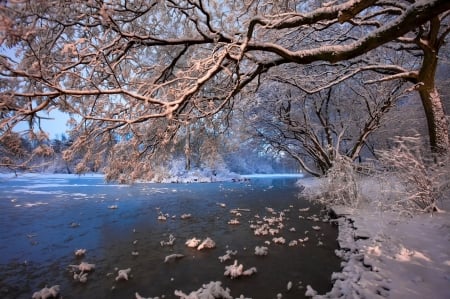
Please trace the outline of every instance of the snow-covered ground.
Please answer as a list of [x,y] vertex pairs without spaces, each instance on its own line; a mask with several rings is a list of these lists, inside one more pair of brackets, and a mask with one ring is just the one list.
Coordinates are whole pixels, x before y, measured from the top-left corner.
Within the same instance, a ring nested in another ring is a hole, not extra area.
[[[341,207],[333,207],[336,213],[343,216],[338,220],[339,226],[339,241],[341,249],[337,253],[343,260],[342,264],[343,268],[342,272],[333,274],[334,285],[333,290],[324,295],[315,295],[316,298],[406,298],[410,299],[417,298],[450,298],[450,198],[439,204],[444,211],[432,215],[428,214],[419,214],[412,217],[403,216],[396,212],[379,209],[379,191],[372,180],[370,188],[363,188],[363,194],[367,200],[360,208],[354,210]],[[307,188],[318,188],[320,183],[315,179],[303,179],[300,183]],[[310,295],[315,294],[311,290]]]

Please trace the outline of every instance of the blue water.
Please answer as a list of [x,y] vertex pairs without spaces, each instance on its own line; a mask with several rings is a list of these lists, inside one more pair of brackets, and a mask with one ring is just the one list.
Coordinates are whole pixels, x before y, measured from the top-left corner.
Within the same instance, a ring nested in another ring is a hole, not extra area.
[[[253,298],[274,298],[281,292],[284,298],[303,298],[307,284],[323,294],[331,288],[331,273],[339,270],[340,260],[335,256],[337,228],[328,223],[299,218],[298,216],[321,215],[321,207],[315,206],[299,197],[294,178],[252,178],[250,182],[194,184],[139,184],[127,185],[107,184],[98,176],[37,175],[14,178],[0,177],[0,298],[31,298],[32,293],[47,285],[60,285],[63,298],[134,298],[135,291],[146,297],[164,296],[175,299],[174,290],[182,290],[186,293],[196,290],[204,283],[220,280],[224,286],[229,287],[233,296],[238,298],[240,294]],[[272,236],[255,236],[249,226],[249,221],[256,221],[255,215],[269,216],[266,207],[285,212],[287,218],[280,233],[288,242],[284,245],[270,244],[268,257],[254,256],[254,247],[264,245],[264,240],[272,241]],[[259,271],[254,275],[233,280],[223,276],[224,267],[234,261],[220,263],[218,257],[224,255],[227,249],[238,250],[235,258],[247,268],[255,266]],[[67,265],[78,264],[82,261],[96,264],[95,272],[90,273],[85,284],[73,280]],[[213,239],[218,246],[214,249],[199,251],[186,247],[184,242],[192,237]],[[129,281],[115,282],[116,269],[132,268]],[[240,225],[229,225],[228,221],[234,217],[229,211],[234,208],[249,209],[241,212]],[[305,230],[310,240],[303,246],[288,247],[289,240],[306,237]],[[184,258],[171,263],[164,263],[164,257],[173,253],[185,254]],[[167,240],[171,233],[176,239],[173,246],[161,247],[160,241]],[[88,250],[84,257],[76,258],[73,252],[80,247]],[[170,215],[166,222],[157,219],[160,212]],[[179,219],[182,213],[192,214],[190,219]],[[290,280],[294,287],[287,293],[286,286]],[[308,212],[299,212],[304,207],[311,207]],[[321,227],[318,232],[311,228],[317,225]],[[131,255],[132,251],[140,252],[138,256]],[[117,205],[117,209],[109,209],[113,205]],[[316,246],[320,239],[323,245]]]

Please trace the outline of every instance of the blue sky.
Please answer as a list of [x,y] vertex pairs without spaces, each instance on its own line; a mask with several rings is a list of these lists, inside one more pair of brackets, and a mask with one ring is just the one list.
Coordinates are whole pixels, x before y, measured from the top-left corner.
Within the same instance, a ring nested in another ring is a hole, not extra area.
[[[41,126],[44,131],[48,132],[50,139],[60,138],[63,133],[67,135],[66,132],[68,128],[67,125],[67,121],[70,117],[66,114],[56,110],[54,110],[49,113],[46,111],[42,111],[38,113],[41,117],[50,118],[52,119],[46,119],[41,121]],[[20,124],[14,129],[19,132],[28,129],[28,123],[24,122]]]
[[[39,112],[38,115],[50,119],[41,121],[41,127],[49,133],[49,138],[53,139],[57,137],[60,138],[61,134],[66,133],[67,129],[67,121],[70,117],[68,115],[56,110],[50,112],[44,111]],[[17,56],[16,49],[12,48],[8,48],[4,46],[0,46],[0,54],[11,58],[16,61],[20,59]],[[28,129],[28,122],[23,122],[16,126],[15,131],[19,132]]]

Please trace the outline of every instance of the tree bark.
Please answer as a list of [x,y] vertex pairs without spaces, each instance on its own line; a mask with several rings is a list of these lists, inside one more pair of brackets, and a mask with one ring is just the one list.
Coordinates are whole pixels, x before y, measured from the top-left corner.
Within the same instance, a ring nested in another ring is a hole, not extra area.
[[427,121],[430,143],[431,150],[438,154],[447,154],[450,146],[448,132],[448,123],[444,109],[442,100],[435,84],[435,77],[438,64],[438,55],[440,47],[440,41],[438,37],[439,29],[440,25],[439,18],[436,17],[430,21],[430,29],[427,35],[418,40],[418,44],[423,51],[424,55],[421,68],[418,75],[418,89],[424,109]]

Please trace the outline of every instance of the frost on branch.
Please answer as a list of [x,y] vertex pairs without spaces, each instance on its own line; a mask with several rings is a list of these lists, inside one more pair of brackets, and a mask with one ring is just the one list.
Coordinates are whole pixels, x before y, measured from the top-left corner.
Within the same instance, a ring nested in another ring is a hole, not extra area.
[[418,212],[434,212],[439,210],[437,206],[438,201],[449,190],[450,186],[448,179],[450,175],[449,157],[438,157],[434,156],[428,152],[422,142],[422,138],[419,134],[411,137],[397,137],[393,139],[395,146],[391,149],[377,151],[380,159],[386,170],[382,175],[387,179],[390,175],[394,175],[400,182],[403,190],[399,190],[399,195],[388,208],[397,210],[408,213]]

